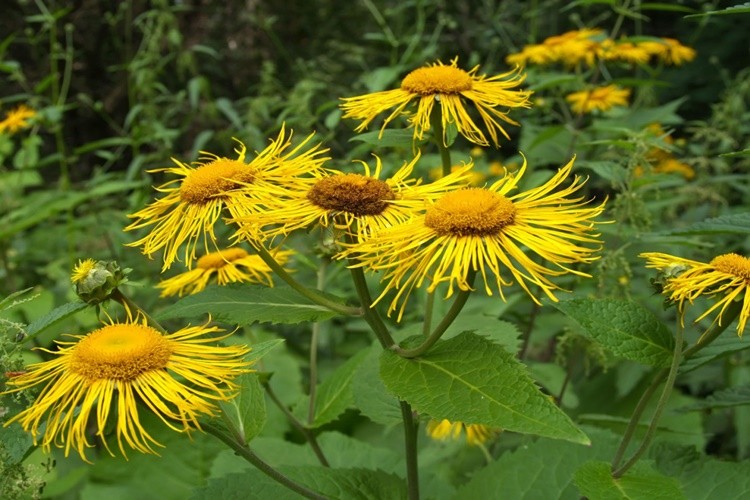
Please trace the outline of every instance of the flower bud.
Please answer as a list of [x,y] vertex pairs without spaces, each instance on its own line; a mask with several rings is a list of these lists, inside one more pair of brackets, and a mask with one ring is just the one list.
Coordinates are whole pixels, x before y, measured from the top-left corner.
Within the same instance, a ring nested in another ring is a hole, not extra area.
[[80,261],[74,268],[70,277],[77,295],[85,302],[92,305],[98,304],[108,299],[114,290],[121,284],[127,281],[126,275],[130,272],[130,269],[121,269],[115,261],[96,261],[93,259],[86,259]]

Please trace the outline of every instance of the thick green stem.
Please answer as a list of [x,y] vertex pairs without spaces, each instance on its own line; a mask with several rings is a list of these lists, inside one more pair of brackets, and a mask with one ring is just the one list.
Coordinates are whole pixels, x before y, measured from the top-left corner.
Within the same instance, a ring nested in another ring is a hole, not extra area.
[[120,303],[129,311],[135,310],[144,316],[149,324],[163,334],[167,334],[167,331],[152,317],[142,308],[126,296],[117,288],[115,288],[110,295],[110,298]]
[[[413,358],[422,355],[432,347],[440,338],[454,321],[462,310],[472,291],[472,289],[460,290],[455,299],[448,312],[428,338],[420,345],[412,349],[403,349],[398,346],[392,348],[396,353],[405,358]],[[467,276],[467,285],[472,286],[476,272],[472,269]]]
[[326,307],[331,310],[345,315],[354,316],[362,316],[363,312],[361,308],[351,307],[334,301],[322,295],[319,291],[308,288],[298,282],[284,269],[262,245],[253,245],[261,259],[270,267],[273,272],[300,294],[317,304]]
[[239,442],[229,435],[220,429],[209,424],[203,424],[202,427],[206,432],[213,435],[233,449],[236,453],[269,477],[286,487],[308,499],[319,500],[326,500],[327,497],[319,494],[296,482],[272,467],[255,454],[245,443]]
[[365,278],[363,269],[357,265],[359,263],[353,258],[349,258],[349,264],[357,267],[350,267],[351,276],[364,313],[364,317],[384,349],[389,349],[393,347],[395,343],[387,327],[378,313],[372,306],[372,299]]
[[434,138],[440,153],[442,166],[442,175],[446,176],[451,173],[452,167],[451,157],[449,148],[445,145],[444,138],[444,130],[442,122],[442,112],[439,106],[435,106],[430,116],[430,121]]
[[411,406],[405,401],[400,401],[402,416],[404,424],[407,476],[408,500],[419,500],[419,490],[418,461],[417,452],[417,439],[418,423],[415,422]]

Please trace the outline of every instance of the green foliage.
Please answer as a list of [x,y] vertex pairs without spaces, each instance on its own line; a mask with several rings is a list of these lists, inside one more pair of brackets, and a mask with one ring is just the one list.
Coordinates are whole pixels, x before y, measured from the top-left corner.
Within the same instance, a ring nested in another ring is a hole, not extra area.
[[608,499],[616,500],[623,499],[633,500],[660,499],[665,500],[686,498],[683,494],[677,481],[655,471],[644,462],[640,463],[625,475],[619,478],[613,478],[611,474],[611,464],[604,462],[587,462],[575,472],[575,484],[586,498]]

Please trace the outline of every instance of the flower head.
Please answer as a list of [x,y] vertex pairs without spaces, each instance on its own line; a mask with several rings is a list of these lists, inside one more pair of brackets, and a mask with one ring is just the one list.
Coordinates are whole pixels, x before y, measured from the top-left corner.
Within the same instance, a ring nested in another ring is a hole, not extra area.
[[499,122],[519,125],[507,115],[510,109],[518,107],[529,107],[530,91],[512,90],[520,85],[526,77],[516,70],[488,78],[484,75],[477,75],[478,65],[468,72],[457,67],[457,57],[448,66],[440,62],[414,70],[403,79],[400,88],[396,89],[343,99],[344,118],[352,118],[362,120],[356,131],[363,131],[377,115],[393,108],[392,112],[386,117],[381,129],[381,134],[389,122],[404,112],[412,101],[417,101],[417,108],[409,117],[410,124],[414,126],[414,138],[421,140],[431,126],[430,118],[436,103],[440,106],[440,113],[443,129],[443,140],[446,141],[448,125],[453,124],[458,132],[471,142],[485,146],[489,145],[486,135],[469,115],[466,102],[473,103],[483,122],[487,133],[494,144],[499,145],[498,132],[507,138],[509,137]]
[[[198,259],[195,268],[160,282],[157,287],[162,289],[161,296],[164,297],[176,295],[195,294],[205,289],[212,277],[216,276],[216,281],[220,286],[235,282],[258,283],[263,283],[273,287],[271,268],[257,255],[251,255],[243,249],[238,247],[234,247],[215,252],[209,253]],[[280,265],[285,264],[293,252],[289,251],[277,251],[273,253],[275,258]]]
[[526,45],[521,52],[509,55],[506,59],[507,64],[517,64],[523,66],[529,63],[541,65],[561,63],[571,67],[583,63],[591,67],[595,62],[599,43],[597,39],[604,33],[599,29],[583,29],[570,31],[562,34],[549,37],[540,44]]
[[498,435],[501,430],[478,424],[467,424],[460,422],[452,422],[446,419],[440,420],[431,419],[426,426],[426,431],[429,437],[435,440],[444,441],[451,440],[455,441],[461,437],[462,431],[466,433],[466,441],[469,446],[478,446],[483,444]]
[[651,57],[650,51],[645,48],[640,44],[624,41],[615,42],[614,40],[606,39],[599,45],[599,57],[605,61],[619,61],[631,64],[646,64]]
[[269,204],[264,212],[236,220],[242,229],[235,236],[252,235],[259,231],[261,239],[272,238],[278,235],[285,235],[295,230],[317,224],[323,227],[333,227],[363,239],[380,229],[395,226],[409,219],[414,209],[422,206],[426,199],[433,199],[451,189],[467,183],[472,164],[462,166],[450,175],[430,184],[422,184],[417,180],[409,177],[419,157],[419,153],[411,162],[406,163],[388,179],[380,180],[382,165],[380,158],[376,156],[376,165],[373,172],[367,163],[363,162],[364,174],[345,173],[332,171],[314,180],[300,179],[298,183],[292,184],[285,194]]
[[622,89],[614,85],[608,85],[572,93],[566,96],[566,100],[571,104],[571,109],[578,114],[583,114],[590,113],[595,110],[602,111],[606,111],[615,106],[627,106],[630,93],[630,89]]
[[27,121],[37,115],[36,111],[24,104],[22,104],[6,113],[6,117],[0,122],[0,133],[7,132],[11,134],[28,127],[30,123]]
[[670,38],[663,38],[658,41],[645,41],[640,43],[639,46],[666,64],[675,65],[680,65],[684,63],[692,61],[696,55],[696,51],[689,47],[682,45],[678,40]]
[[[248,363],[242,359],[249,349],[243,346],[210,346],[209,342],[222,338],[206,339],[203,334],[222,331],[206,325],[185,328],[165,336],[146,324],[145,319],[131,318],[125,322],[108,324],[86,335],[74,336],[77,340],[72,342],[59,342],[59,350],[45,350],[54,358],[30,365],[26,373],[7,381],[11,393],[43,385],[42,391],[30,407],[11,418],[5,425],[18,422],[31,434],[36,445],[41,433],[41,445],[47,452],[52,445],[65,449],[66,457],[73,448],[86,461],[86,449],[93,446],[86,435],[90,425],[95,423],[96,432],[111,455],[105,433],[109,430],[111,417],[117,420],[114,429],[121,454],[125,455],[125,445],[144,453],[155,453],[153,446],[160,446],[141,424],[138,402],[141,401],[169,427],[178,432],[186,432],[199,427],[198,416],[214,414],[214,402],[232,399],[236,389],[233,378],[247,371]],[[116,408],[116,417],[110,414]],[[47,425],[40,431],[43,421]]]
[[225,208],[234,219],[262,210],[264,203],[282,194],[289,179],[306,173],[313,174],[327,158],[321,157],[328,150],[315,146],[306,151],[299,153],[312,137],[312,134],[296,147],[291,148],[291,134],[287,137],[283,128],[278,137],[249,163],[244,163],[246,147],[241,143],[237,159],[230,159],[203,152],[205,156],[195,169],[175,159],[176,167],[156,170],[181,176],[182,179],[170,181],[156,190],[167,194],[129,217],[138,219],[126,227],[126,231],[153,226],[149,234],[128,246],[143,246],[143,253],[149,256],[164,248],[163,270],[167,270],[178,257],[179,246],[185,244],[184,259],[189,268],[196,259],[196,246],[201,238],[204,244],[205,253],[209,253],[209,240],[215,250],[219,250],[213,228]]
[[[374,270],[384,270],[385,288],[377,301],[382,300],[389,290],[397,290],[389,309],[389,313],[396,309],[400,301],[399,320],[412,288],[421,287],[426,280],[430,283],[427,288],[432,293],[443,281],[448,283],[448,298],[456,286],[462,290],[471,290],[471,284],[466,280],[471,272],[481,273],[487,295],[492,295],[493,283],[502,296],[502,287],[512,284],[501,276],[507,272],[538,303],[528,284],[537,285],[544,294],[556,301],[553,291],[560,288],[547,278],[571,273],[583,276],[589,275],[570,268],[570,264],[592,262],[597,248],[586,248],[580,243],[599,243],[592,231],[594,224],[592,219],[603,211],[603,204],[590,208],[582,198],[568,198],[583,186],[584,182],[576,176],[570,185],[553,193],[569,175],[573,164],[572,160],[543,185],[522,193],[510,195],[525,172],[526,161],[516,175],[507,175],[487,188],[467,188],[448,192],[404,223],[378,232],[371,238],[347,249],[341,256],[355,255],[363,265]],[[535,253],[549,264],[540,264],[530,257]]]
[[721,326],[722,318],[728,307],[737,299],[742,303],[737,330],[738,335],[742,336],[750,314],[750,258],[734,253],[718,255],[707,263],[695,261],[661,253],[644,253],[639,255],[647,260],[646,267],[657,269],[665,273],[662,292],[668,299],[676,303],[683,314],[686,300],[690,304],[701,295],[719,299],[695,320],[697,322],[718,311],[715,321]]

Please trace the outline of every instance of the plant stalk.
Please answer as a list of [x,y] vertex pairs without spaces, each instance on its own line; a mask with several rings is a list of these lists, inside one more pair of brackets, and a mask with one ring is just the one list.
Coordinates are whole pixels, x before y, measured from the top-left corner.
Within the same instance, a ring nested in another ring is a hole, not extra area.
[[407,473],[407,480],[408,496],[409,500],[419,500],[420,496],[419,491],[418,460],[417,453],[417,437],[418,423],[414,421],[412,409],[408,402],[400,400],[400,404],[404,426]]

